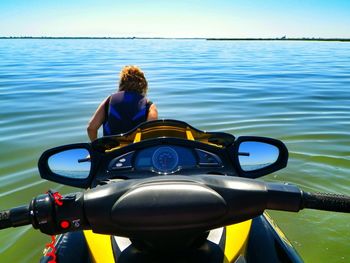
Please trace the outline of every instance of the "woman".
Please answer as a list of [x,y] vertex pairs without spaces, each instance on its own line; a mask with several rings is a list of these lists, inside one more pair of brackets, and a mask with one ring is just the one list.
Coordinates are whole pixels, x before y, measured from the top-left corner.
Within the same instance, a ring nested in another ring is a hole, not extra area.
[[87,132],[91,142],[97,138],[98,130],[103,123],[103,135],[106,136],[124,133],[134,128],[141,123],[145,121],[154,120],[158,119],[158,114],[156,106],[145,97],[148,89],[148,84],[144,74],[138,66],[125,66],[120,73],[119,90],[105,99],[99,106],[90,121],[87,128]]

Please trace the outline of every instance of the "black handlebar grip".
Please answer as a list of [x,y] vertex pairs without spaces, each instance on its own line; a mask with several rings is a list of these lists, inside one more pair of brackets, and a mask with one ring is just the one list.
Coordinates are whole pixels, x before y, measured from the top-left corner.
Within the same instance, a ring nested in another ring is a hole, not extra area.
[[306,208],[322,210],[338,212],[342,212],[349,213],[350,211],[350,196],[343,195],[339,194],[323,193],[315,193],[303,192],[303,208]]
[[3,229],[11,227],[16,227],[26,225],[31,223],[29,212],[29,206],[21,206],[19,207],[13,208],[9,210],[1,211],[0,214],[0,229]]

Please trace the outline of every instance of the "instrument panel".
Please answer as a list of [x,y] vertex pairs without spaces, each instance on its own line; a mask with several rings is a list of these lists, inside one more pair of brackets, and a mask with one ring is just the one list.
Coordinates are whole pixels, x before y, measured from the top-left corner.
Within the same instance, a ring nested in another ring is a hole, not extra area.
[[164,146],[157,149],[156,149],[152,156],[152,164],[154,168],[157,172],[164,173],[170,173],[174,171],[175,171],[178,166],[179,161],[179,157],[176,150],[168,146]]
[[197,163],[196,158],[192,150],[181,146],[175,146],[165,145],[163,146],[158,146],[145,149],[138,152],[135,158],[135,170],[149,170],[161,174],[170,174],[175,172],[181,169],[195,167]]
[[222,161],[216,154],[200,149],[195,149],[187,147],[175,145],[159,145],[130,152],[117,157],[112,160],[109,165],[109,170],[114,171],[124,171],[128,169],[133,169],[135,172],[140,171],[148,171],[160,174],[171,174],[184,169],[189,169],[202,166],[205,167],[222,167]]

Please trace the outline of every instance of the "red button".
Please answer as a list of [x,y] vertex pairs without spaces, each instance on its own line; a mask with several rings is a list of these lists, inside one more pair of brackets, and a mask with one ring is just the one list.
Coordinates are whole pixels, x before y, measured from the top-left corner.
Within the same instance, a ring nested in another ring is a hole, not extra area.
[[64,220],[60,222],[60,225],[62,229],[66,229],[70,227],[70,222],[65,220]]

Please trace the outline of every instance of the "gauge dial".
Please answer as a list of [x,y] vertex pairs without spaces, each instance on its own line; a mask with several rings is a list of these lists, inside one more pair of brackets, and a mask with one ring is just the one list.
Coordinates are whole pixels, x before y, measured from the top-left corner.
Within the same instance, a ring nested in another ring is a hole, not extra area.
[[179,160],[177,152],[172,148],[170,147],[159,147],[153,154],[152,158],[152,162],[154,169],[158,172],[166,174],[167,173],[171,173],[175,171]]

